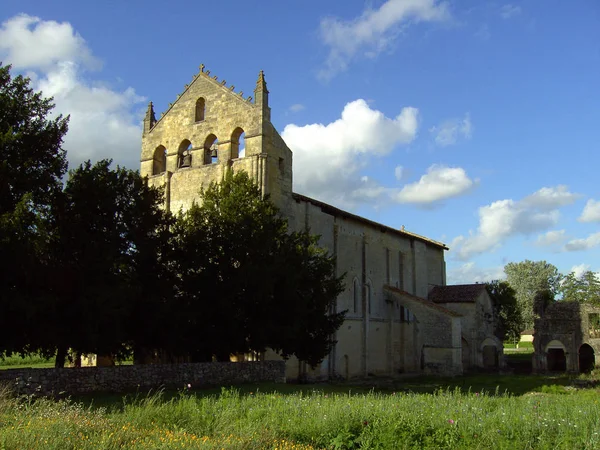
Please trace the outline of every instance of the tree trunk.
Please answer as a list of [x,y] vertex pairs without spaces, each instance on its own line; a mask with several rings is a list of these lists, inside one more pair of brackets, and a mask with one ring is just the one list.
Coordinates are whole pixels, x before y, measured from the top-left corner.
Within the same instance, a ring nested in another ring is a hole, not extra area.
[[57,351],[55,363],[55,368],[64,368],[67,356],[67,348],[68,347],[60,345],[62,346],[58,346]]

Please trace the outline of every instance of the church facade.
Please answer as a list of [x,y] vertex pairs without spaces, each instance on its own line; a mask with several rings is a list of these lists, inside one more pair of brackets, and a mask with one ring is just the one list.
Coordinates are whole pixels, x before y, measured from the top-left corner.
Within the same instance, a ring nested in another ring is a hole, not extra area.
[[[287,362],[287,377],[347,378],[406,373],[458,374],[481,363],[482,339],[494,340],[490,329],[474,332],[475,322],[442,301],[435,302],[428,298],[433,287],[446,285],[444,252],[448,249],[444,244],[405,230],[385,226],[292,191],[293,154],[270,121],[269,95],[263,72],[259,74],[253,99],[239,93],[201,66],[191,82],[162,115],[157,120],[151,102],[144,120],[141,159],[141,175],[148,176],[150,184],[165,187],[165,207],[173,212],[188,208],[198,197],[201,187],[220,180],[228,169],[248,172],[264,194],[268,194],[287,219],[292,230],[308,229],[321,236],[320,245],[334,255],[338,274],[346,273],[345,291],[338,297],[337,310],[347,310],[346,320],[337,332],[335,348],[319,367],[311,369],[294,359]],[[495,354],[501,354],[503,345],[495,340]],[[277,354],[266,353],[265,358],[278,358]],[[469,345],[468,355],[464,354],[464,345]]]

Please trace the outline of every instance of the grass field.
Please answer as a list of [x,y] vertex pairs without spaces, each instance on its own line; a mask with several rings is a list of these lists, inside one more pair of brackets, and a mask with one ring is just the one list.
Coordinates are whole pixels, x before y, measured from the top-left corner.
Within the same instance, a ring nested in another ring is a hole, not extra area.
[[169,449],[173,448],[226,449],[344,449],[357,448],[380,449],[410,448],[485,449],[600,449],[600,391],[593,389],[574,389],[568,377],[552,377],[480,375],[445,379],[425,378],[350,386],[345,384],[325,385],[248,385],[233,389],[191,390],[122,397],[98,395],[60,401],[11,398],[6,392],[0,393],[0,449]]

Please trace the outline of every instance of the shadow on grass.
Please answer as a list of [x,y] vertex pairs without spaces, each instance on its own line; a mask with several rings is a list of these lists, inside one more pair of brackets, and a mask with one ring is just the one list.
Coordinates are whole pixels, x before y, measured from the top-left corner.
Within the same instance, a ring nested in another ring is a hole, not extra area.
[[[284,384],[266,383],[256,384],[252,383],[225,387],[236,389],[241,396],[250,396],[258,394],[301,395],[362,395],[370,393],[377,393],[383,395],[401,392],[420,394],[431,394],[441,390],[459,390],[465,393],[484,392],[489,395],[507,395],[520,396],[530,392],[562,392],[564,387],[572,384],[573,378],[563,374],[555,376],[521,375],[479,374],[445,378],[429,376],[421,376],[396,380],[375,377],[359,383],[347,382],[308,384]],[[193,388],[189,389],[183,387],[179,389],[141,391],[127,394],[105,393],[96,393],[71,397],[72,400],[94,408],[106,408],[110,411],[121,411],[125,404],[135,404],[159,392],[164,402],[175,400],[183,395],[199,397],[219,397],[224,387]]]

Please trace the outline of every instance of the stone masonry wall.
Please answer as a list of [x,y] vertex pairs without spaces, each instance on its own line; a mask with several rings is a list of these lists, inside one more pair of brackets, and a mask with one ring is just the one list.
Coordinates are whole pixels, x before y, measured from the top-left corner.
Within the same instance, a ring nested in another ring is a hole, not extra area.
[[183,388],[189,384],[193,387],[236,384],[252,382],[268,382],[285,383],[285,361],[261,361],[259,362],[221,362],[141,365],[106,367],[63,368],[35,369],[12,369],[0,371],[0,383],[7,383],[17,394],[62,395],[82,394],[92,392],[125,392],[139,389],[144,390],[156,388]]

